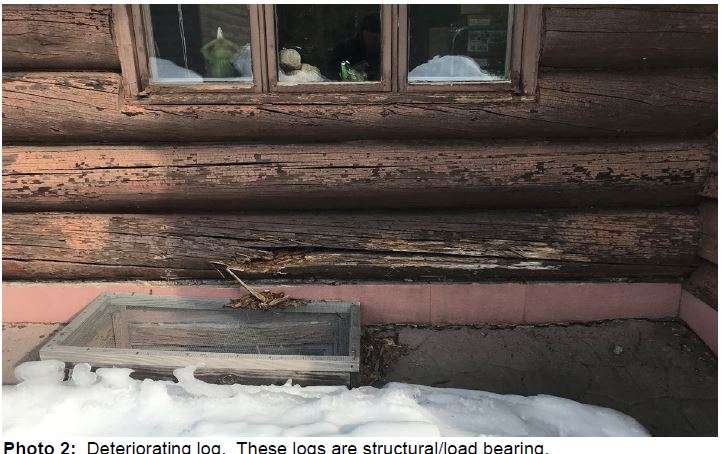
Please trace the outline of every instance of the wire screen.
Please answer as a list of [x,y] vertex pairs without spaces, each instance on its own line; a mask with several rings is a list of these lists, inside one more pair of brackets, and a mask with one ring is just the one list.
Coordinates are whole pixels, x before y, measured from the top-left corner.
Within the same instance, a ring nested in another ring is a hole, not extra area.
[[126,307],[122,319],[126,326],[129,347],[134,349],[229,353],[271,355],[338,356],[348,355],[350,316],[346,313],[288,312],[257,311],[238,309],[210,310],[196,310]]

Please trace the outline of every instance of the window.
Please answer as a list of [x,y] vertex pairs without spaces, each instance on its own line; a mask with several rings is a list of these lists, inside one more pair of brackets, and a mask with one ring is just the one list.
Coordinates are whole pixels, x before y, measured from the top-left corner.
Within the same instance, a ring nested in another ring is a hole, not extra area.
[[166,5],[131,5],[114,7],[114,20],[126,96],[146,103],[211,104],[294,102],[334,103],[405,102],[465,102],[520,99],[534,94],[540,38],[540,5],[296,5]]
[[268,39],[267,43],[271,91],[388,91],[391,86],[390,60],[391,46],[391,8],[378,5],[270,5],[265,8],[266,26]]
[[466,5],[411,5],[407,6],[408,52],[408,81],[412,83],[435,82],[482,82],[503,80],[507,78],[509,49],[508,44],[510,7],[506,5]]
[[251,47],[250,10],[244,5],[161,5],[149,5],[145,11],[149,17],[147,25],[147,48],[151,82],[164,83],[241,82],[252,84],[253,80]]

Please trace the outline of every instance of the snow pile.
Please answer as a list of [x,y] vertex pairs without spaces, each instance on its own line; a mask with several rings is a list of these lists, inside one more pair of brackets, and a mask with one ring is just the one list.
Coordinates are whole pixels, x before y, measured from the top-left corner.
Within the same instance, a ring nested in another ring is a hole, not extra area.
[[492,75],[480,67],[476,61],[469,57],[460,55],[451,55],[439,56],[437,55],[427,62],[420,65],[414,68],[409,72],[408,77],[409,81],[434,81],[438,80],[477,81],[483,81],[498,80],[498,78]]
[[466,436],[486,435],[509,436],[645,436],[648,432],[633,419],[615,411],[550,396],[525,397],[455,389],[441,389],[423,386],[392,383],[380,389],[365,387],[350,390],[339,386],[305,387],[288,384],[279,386],[215,385],[196,380],[192,368],[176,369],[177,384],[167,381],[135,380],[130,377],[131,369],[99,369],[94,374],[86,363],[75,366],[70,380],[62,382],[58,374],[63,365],[58,360],[22,364],[16,370],[17,376],[24,381],[17,385],[4,387],[2,428],[5,437],[60,436],[329,436],[335,435],[368,436]]
[[151,56],[150,61],[151,72],[154,76],[154,79],[163,82],[173,82],[198,83],[203,82],[203,78],[197,73],[189,69],[180,66],[169,60]]

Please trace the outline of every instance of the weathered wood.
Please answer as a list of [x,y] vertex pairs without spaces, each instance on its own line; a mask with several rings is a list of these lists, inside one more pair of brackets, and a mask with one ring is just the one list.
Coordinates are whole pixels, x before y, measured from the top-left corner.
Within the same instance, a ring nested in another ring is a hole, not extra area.
[[120,348],[130,348],[130,340],[128,326],[128,321],[126,317],[127,312],[125,307],[123,307],[111,313],[112,324],[112,328],[115,342],[114,346]]
[[524,95],[533,95],[536,93],[542,44],[543,28],[543,6],[539,4],[537,5],[525,5],[523,13],[525,17],[523,35],[523,41],[521,61],[521,90]]
[[684,288],[701,300],[708,304],[715,309],[718,307],[718,269],[716,265],[704,260],[698,268],[693,272],[685,283]]
[[717,5],[688,5],[681,7],[669,5],[554,5],[544,7],[545,19],[544,44],[541,65],[547,68],[580,69],[687,67],[701,66],[716,67],[717,55]]
[[496,277],[520,280],[538,278],[678,277],[694,269],[700,226],[695,209],[668,209],[662,210],[586,211],[545,210],[541,211],[430,212],[298,213],[207,215],[193,214],[122,215],[53,213],[6,214],[3,218],[3,276],[7,279],[40,279],[207,278],[219,276],[210,261],[232,262],[244,278],[315,278],[362,279],[473,280]]
[[356,142],[333,144],[277,145],[240,145],[44,146],[6,146],[3,152],[3,205],[5,211],[106,211],[187,209],[220,211],[256,209],[333,208],[379,207],[387,208],[652,206],[693,205],[706,177],[711,146],[702,141],[671,142],[647,141],[640,143],[618,142],[443,142]]
[[718,215],[717,204],[716,200],[705,200],[700,204],[701,220],[701,236],[699,248],[699,255],[705,259],[715,264],[718,264],[718,256],[717,239],[718,235],[717,226],[717,219]]
[[359,369],[347,361],[341,360],[337,357],[312,357],[296,355],[279,355],[237,354],[231,355],[212,352],[183,352],[163,350],[143,350],[141,354],[137,354],[140,350],[108,348],[94,348],[57,345],[51,347],[45,346],[40,350],[40,359],[56,359],[68,362],[87,362],[93,365],[100,364],[112,364],[118,367],[138,367],[165,365],[172,365],[178,368],[190,366],[204,365],[212,369],[287,370],[296,368],[301,371],[336,372],[350,372]]
[[539,77],[539,102],[523,101],[477,104],[444,104],[292,105],[221,105],[155,106],[119,105],[119,75],[111,73],[11,73],[4,76],[3,105],[3,123],[5,142],[77,142],[239,141],[292,142],[367,139],[406,139],[447,138],[485,139],[489,137],[572,137],[661,135],[666,136],[696,136],[709,134],[715,130],[717,117],[716,80],[714,71],[698,70],[672,70],[650,73],[553,73]]
[[[99,297],[81,314],[62,330],[67,329],[68,335],[64,337],[64,341],[70,343],[81,344],[89,347],[108,348],[117,346],[117,341],[113,324],[108,322],[114,314],[107,306],[104,298]],[[82,326],[83,329],[77,329]]]
[[7,71],[20,69],[31,70],[42,69],[65,70],[71,69],[84,70],[113,70],[119,68],[119,62],[111,34],[111,9],[109,5],[4,5],[2,12],[2,37],[3,69]]
[[717,133],[714,133],[713,140],[710,144],[710,149],[711,153],[708,167],[708,171],[705,183],[700,195],[709,198],[717,199],[718,173],[718,148]]

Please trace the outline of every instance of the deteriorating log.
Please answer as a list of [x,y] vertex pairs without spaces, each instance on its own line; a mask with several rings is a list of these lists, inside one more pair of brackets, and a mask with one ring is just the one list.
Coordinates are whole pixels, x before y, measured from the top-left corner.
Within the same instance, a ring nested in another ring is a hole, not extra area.
[[356,142],[332,144],[279,145],[224,145],[58,146],[54,147],[8,146],[3,149],[3,202],[5,211],[95,211],[118,212],[132,210],[224,210],[369,207],[386,208],[656,206],[693,205],[706,177],[710,151],[708,142],[595,142],[588,143],[538,142]]
[[718,305],[718,290],[717,286],[718,274],[717,266],[704,260],[700,266],[694,271],[684,285],[684,288],[698,298],[716,309]]
[[699,224],[695,209],[669,209],[665,210],[586,211],[545,210],[462,212],[345,212],[206,215],[196,214],[169,214],[141,215],[48,213],[6,214],[3,218],[3,277],[9,279],[43,279],[200,278],[219,277],[209,261],[231,262],[243,278],[413,279],[420,280],[472,280],[498,278],[516,280],[558,278],[671,278],[690,273],[696,260]]
[[119,105],[119,75],[111,73],[10,73],[4,77],[3,103],[3,125],[6,142],[59,142],[230,141],[329,141],[364,139],[403,139],[450,138],[481,139],[511,137],[669,136],[691,136],[708,135],[716,129],[717,109],[715,72],[703,70],[683,70],[646,73],[564,73],[546,74],[539,79],[539,100],[487,103],[429,104],[305,105],[281,104],[247,105],[170,105],[160,106]]
[[120,68],[115,46],[112,38],[110,25],[111,9],[109,5],[4,5],[2,12],[2,36],[3,70],[35,70],[39,69],[68,70],[111,70]]
[[705,200],[700,204],[701,220],[701,236],[699,248],[699,255],[705,259],[715,264],[718,264],[718,255],[717,240],[718,236],[717,225],[717,218],[718,216],[716,200]]
[[541,65],[547,68],[582,69],[641,68],[716,67],[717,57],[717,7],[713,5],[690,5],[680,8],[662,6],[658,7],[631,5],[554,5],[545,8],[545,31]]

